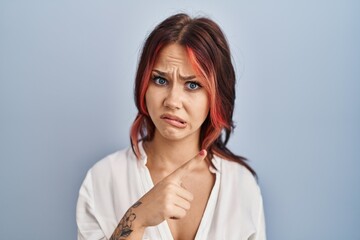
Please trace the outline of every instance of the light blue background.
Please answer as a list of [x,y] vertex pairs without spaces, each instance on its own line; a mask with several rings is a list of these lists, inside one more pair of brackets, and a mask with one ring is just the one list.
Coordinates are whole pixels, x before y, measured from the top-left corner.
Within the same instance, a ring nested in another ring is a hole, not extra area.
[[87,170],[100,158],[129,145],[129,127],[135,115],[132,92],[138,53],[144,39],[151,29],[167,16],[182,10],[194,15],[200,14],[209,16],[221,25],[229,40],[238,77],[235,119],[237,126],[230,145],[234,151],[249,158],[257,171],[265,202],[268,240],[343,239],[360,239],[360,125],[360,1],[308,1],[217,1],[213,0],[181,1],[170,0],[136,1],[39,1],[1,0],[0,5],[0,173],[0,239],[76,239],[75,207],[79,188]]

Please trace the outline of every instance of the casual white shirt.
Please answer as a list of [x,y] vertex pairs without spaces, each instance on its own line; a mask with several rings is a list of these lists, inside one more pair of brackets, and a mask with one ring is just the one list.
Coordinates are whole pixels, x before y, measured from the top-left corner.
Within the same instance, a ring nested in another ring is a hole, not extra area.
[[[89,170],[80,189],[77,205],[76,217],[78,228],[78,240],[92,240],[109,239],[120,221],[127,210],[154,186],[148,169],[146,165],[147,157],[140,142],[141,159],[137,160],[131,148],[120,151],[108,156],[97,163]],[[197,240],[266,240],[263,204],[261,194],[257,183],[252,174],[244,167],[238,163],[222,159],[214,155],[212,161],[216,169],[210,167],[210,171],[216,175],[216,180],[209,198],[195,238]],[[142,240],[173,240],[169,226],[165,220],[162,223],[156,226],[146,228]]]

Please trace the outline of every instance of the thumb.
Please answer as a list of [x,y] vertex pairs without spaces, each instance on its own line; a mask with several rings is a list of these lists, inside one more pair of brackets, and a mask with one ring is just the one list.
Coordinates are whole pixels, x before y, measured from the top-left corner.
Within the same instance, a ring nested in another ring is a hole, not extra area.
[[186,162],[177,169],[167,177],[170,179],[179,182],[181,182],[181,179],[187,175],[195,169],[205,158],[207,154],[207,151],[203,149],[193,158]]

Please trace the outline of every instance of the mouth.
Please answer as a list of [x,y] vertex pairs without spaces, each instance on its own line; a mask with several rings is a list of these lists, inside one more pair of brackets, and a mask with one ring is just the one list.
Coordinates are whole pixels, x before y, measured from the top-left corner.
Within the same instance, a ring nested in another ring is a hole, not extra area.
[[185,121],[182,119],[176,116],[168,114],[163,114],[159,117],[162,119],[166,122],[173,126],[180,128],[185,128],[187,125],[186,121]]

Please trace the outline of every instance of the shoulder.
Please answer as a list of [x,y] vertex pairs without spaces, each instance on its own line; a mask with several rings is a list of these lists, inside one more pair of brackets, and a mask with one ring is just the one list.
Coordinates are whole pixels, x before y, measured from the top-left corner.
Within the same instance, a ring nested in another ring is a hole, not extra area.
[[257,181],[255,177],[246,167],[241,164],[237,162],[217,157],[215,158],[219,159],[217,161],[221,162],[221,173],[222,173],[232,178],[236,178],[247,183],[257,185]]
[[110,154],[94,164],[88,171],[88,176],[92,179],[93,183],[98,182],[105,183],[113,180],[114,176],[118,180],[122,180],[118,178],[126,177],[129,170],[129,168],[134,168],[131,166],[136,165],[136,158],[130,146],[128,148],[120,150],[111,154]]
[[89,192],[92,192],[97,195],[97,198],[104,197],[116,189],[120,191],[120,187],[123,191],[127,186],[125,183],[129,182],[129,179],[132,179],[136,172],[137,166],[137,160],[134,153],[132,151],[131,147],[115,152],[105,157],[93,165],[88,171],[82,185],[82,188],[89,189]]
[[125,167],[134,160],[136,160],[135,156],[132,152],[131,148],[129,147],[124,149],[123,149],[108,155],[99,161],[94,164],[89,171],[91,171],[91,173],[99,173],[110,170],[111,169],[116,168],[120,166]]
[[259,186],[257,180],[253,174],[244,166],[237,162],[227,160],[222,158],[216,157],[221,166],[219,170],[220,172],[222,183],[223,188],[229,188],[234,193],[238,193],[243,196],[247,196],[252,199],[256,199],[261,200],[261,194]]
[[[259,222],[261,222],[263,214],[263,204],[262,197],[257,180],[247,168],[239,163],[217,157],[215,157],[219,169],[217,175],[220,176],[220,185],[217,203],[216,220],[213,226],[217,226],[225,221],[229,223],[224,226],[222,238],[224,239],[251,239],[262,231]],[[242,229],[238,229],[240,225]]]

